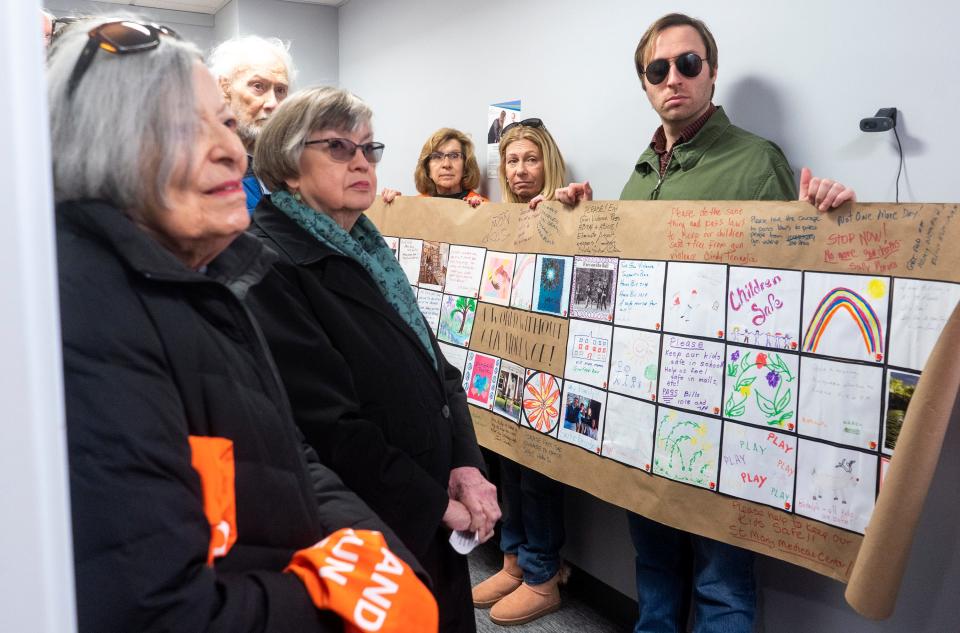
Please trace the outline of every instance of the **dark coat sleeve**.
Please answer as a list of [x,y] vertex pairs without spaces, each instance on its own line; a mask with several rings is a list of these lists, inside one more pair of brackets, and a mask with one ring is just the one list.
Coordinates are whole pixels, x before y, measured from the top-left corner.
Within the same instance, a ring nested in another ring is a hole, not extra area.
[[311,311],[310,304],[295,280],[297,272],[291,265],[281,265],[250,291],[246,300],[265,334],[293,406],[296,421],[324,463],[339,475],[394,530],[416,557],[422,557],[434,539],[449,501],[447,491],[406,452],[391,444],[380,426],[368,416],[386,413],[381,411],[364,411],[358,402],[350,367]]
[[462,373],[447,361],[443,356],[438,346],[435,346],[436,352],[441,359],[443,374],[444,384],[450,408],[454,434],[453,457],[453,467],[471,466],[476,467],[486,475],[486,467],[477,440],[471,416],[468,407],[465,393],[462,386]]
[[200,479],[192,467],[187,426],[179,393],[171,380],[166,358],[153,326],[135,297],[97,296],[97,284],[77,283],[68,276],[61,288],[63,350],[78,618],[80,632],[113,633],[176,631],[185,633],[244,632],[275,633],[342,630],[338,620],[316,609],[298,578],[279,570],[224,574],[206,565],[210,529],[203,508]]
[[420,579],[430,586],[431,580],[416,558],[390,528],[364,501],[345,485],[339,476],[329,468],[321,463],[315,450],[306,442],[302,446],[315,496],[319,506],[325,511],[321,514],[322,534],[328,534],[345,527],[356,529],[376,531],[382,533],[391,551],[407,563]]

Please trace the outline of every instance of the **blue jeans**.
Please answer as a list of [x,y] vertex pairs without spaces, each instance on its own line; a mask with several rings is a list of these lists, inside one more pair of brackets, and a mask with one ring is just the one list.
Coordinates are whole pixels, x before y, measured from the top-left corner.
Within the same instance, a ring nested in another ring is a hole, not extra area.
[[672,528],[628,512],[629,528],[636,552],[636,577],[639,618],[633,633],[685,633],[693,583],[693,633],[750,633],[753,628],[756,600],[753,552]]
[[505,458],[501,458],[501,488],[503,493],[505,510],[501,531],[501,550],[507,554],[516,554],[526,583],[530,585],[544,584],[559,572],[561,562],[560,551],[565,539],[563,508],[563,485],[535,471],[517,464]]

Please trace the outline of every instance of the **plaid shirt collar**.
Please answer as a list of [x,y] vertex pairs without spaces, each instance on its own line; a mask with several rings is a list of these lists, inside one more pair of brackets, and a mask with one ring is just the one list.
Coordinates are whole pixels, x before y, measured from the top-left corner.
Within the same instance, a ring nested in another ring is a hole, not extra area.
[[666,146],[667,141],[663,126],[658,127],[653,136],[650,146],[660,159],[660,176],[662,177],[670,160],[673,150],[676,146],[689,141],[700,131],[709,119],[716,112],[717,107],[711,102],[705,112],[694,121],[684,128],[674,144],[669,150]]

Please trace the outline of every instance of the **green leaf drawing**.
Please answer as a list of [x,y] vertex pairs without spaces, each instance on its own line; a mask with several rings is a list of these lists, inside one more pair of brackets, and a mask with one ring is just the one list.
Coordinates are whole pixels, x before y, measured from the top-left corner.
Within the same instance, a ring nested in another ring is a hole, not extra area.
[[790,401],[791,395],[791,391],[789,388],[784,395],[777,401],[776,406],[776,410],[779,412],[784,410]]
[[773,401],[761,394],[759,390],[755,391],[757,404],[761,411],[768,416],[776,415]]
[[724,412],[729,417],[738,417],[744,415],[745,411],[745,399],[744,401],[729,409]]
[[696,450],[691,457],[686,468],[683,468],[683,470],[692,471],[694,462],[699,458],[703,456],[703,450]]

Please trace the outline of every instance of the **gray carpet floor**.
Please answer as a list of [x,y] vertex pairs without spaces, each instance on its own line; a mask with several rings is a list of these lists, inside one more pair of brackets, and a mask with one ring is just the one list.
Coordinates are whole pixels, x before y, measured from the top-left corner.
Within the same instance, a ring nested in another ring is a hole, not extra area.
[[[489,610],[475,610],[478,633],[555,633],[564,632],[587,633],[622,633],[631,629],[622,623],[616,623],[594,609],[584,601],[582,596],[575,595],[568,587],[561,587],[561,596],[563,603],[559,610],[527,624],[510,627],[500,627],[489,620]],[[472,584],[476,584],[499,570],[502,565],[502,554],[494,542],[495,538],[476,549],[468,556]]]

